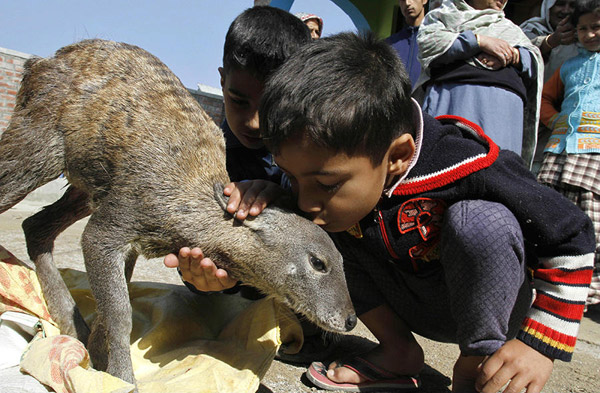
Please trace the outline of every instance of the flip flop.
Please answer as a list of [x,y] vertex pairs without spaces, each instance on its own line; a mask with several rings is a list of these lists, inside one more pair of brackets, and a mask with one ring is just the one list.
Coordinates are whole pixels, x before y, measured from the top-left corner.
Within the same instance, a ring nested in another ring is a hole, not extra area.
[[327,377],[327,367],[321,362],[313,362],[305,373],[307,377],[313,384],[322,389],[335,391],[352,392],[366,392],[379,391],[384,389],[394,391],[399,390],[416,389],[420,387],[420,380],[418,375],[412,376],[402,375],[396,374],[380,368],[358,356],[348,360],[337,361],[337,367],[345,367],[355,372],[367,381],[358,384],[350,383],[338,383],[331,380]]

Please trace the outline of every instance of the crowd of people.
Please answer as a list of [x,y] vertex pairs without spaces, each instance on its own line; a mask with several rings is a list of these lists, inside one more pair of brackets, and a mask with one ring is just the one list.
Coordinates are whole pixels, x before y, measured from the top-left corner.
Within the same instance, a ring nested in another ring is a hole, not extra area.
[[[407,70],[413,84],[413,96],[419,100],[424,111],[434,116],[455,115],[474,121],[501,148],[511,150],[520,155],[541,183],[551,186],[560,191],[589,215],[595,226],[598,246],[600,243],[600,187],[598,183],[600,166],[598,153],[600,148],[597,96],[600,88],[598,78],[598,31],[590,25],[585,32],[578,30],[579,14],[573,15],[576,0],[542,0],[540,7],[540,15],[526,20],[518,26],[504,16],[503,9],[508,1],[460,0],[438,2],[426,12],[427,0],[398,0],[407,27],[386,39],[396,50]],[[593,280],[587,300],[588,305],[600,303],[600,247],[596,259]],[[563,63],[577,58],[587,66],[560,72]],[[564,81],[570,75],[570,91],[565,91]],[[566,140],[571,140],[568,149]],[[411,16],[411,11],[419,16]]]
[[[427,11],[427,0],[398,0],[406,27],[383,42],[372,34],[341,33],[322,38],[323,19],[311,14],[291,15],[272,7],[258,6],[245,11],[233,22],[226,37],[221,75],[226,117],[223,129],[227,142],[227,169],[233,182],[225,187],[229,212],[241,221],[257,215],[281,193],[292,192],[302,213],[329,233],[344,258],[346,279],[358,317],[379,341],[377,347],[366,353],[326,363],[314,361],[307,370],[306,377],[321,389],[352,391],[419,388],[425,353],[412,334],[458,344],[461,353],[455,364],[452,385],[453,392],[493,392],[500,390],[540,392],[551,374],[554,360],[570,361],[584,310],[599,302],[600,158],[600,0],[543,0],[541,15],[517,26],[503,14],[507,0],[446,0]],[[196,291],[235,291],[244,277],[231,277],[197,249],[185,248],[165,258],[165,265],[178,268],[187,284]],[[537,178],[531,171],[540,121],[550,132]],[[323,359],[316,349],[314,360]]]

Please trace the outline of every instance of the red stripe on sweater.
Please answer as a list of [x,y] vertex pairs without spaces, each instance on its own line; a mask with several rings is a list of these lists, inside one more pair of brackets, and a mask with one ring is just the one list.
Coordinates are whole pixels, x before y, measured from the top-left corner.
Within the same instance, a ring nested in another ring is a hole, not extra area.
[[559,284],[580,285],[584,285],[589,286],[591,281],[592,273],[592,268],[575,271],[566,271],[558,269],[537,269],[534,273],[534,277],[550,282]]
[[449,115],[437,116],[437,120],[447,123],[462,123],[475,131],[489,146],[489,150],[487,154],[470,162],[448,171],[442,173],[438,175],[421,180],[405,184],[401,184],[393,191],[393,195],[408,195],[420,193],[444,186],[454,182],[482,169],[489,167],[497,158],[499,154],[499,148],[483,131],[480,126],[468,120],[458,116]]
[[534,305],[555,315],[578,323],[583,314],[585,306],[584,304],[573,304],[564,302],[550,297],[542,293],[538,292],[535,300]]
[[[550,340],[555,341],[561,343],[570,347],[574,347],[576,343],[576,337],[564,334],[553,329],[541,323],[530,318],[525,318],[522,329],[535,336],[535,334],[533,334],[526,328],[532,329],[536,332],[542,335],[542,338],[538,337],[541,341],[546,342]],[[549,340],[544,340],[543,336],[548,339]]]

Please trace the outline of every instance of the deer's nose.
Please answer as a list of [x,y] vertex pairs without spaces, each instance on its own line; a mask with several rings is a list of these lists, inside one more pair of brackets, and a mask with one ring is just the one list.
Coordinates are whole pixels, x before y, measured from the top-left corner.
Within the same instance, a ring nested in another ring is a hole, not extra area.
[[355,314],[352,314],[346,318],[345,325],[346,331],[350,331],[356,326],[357,322],[357,318]]

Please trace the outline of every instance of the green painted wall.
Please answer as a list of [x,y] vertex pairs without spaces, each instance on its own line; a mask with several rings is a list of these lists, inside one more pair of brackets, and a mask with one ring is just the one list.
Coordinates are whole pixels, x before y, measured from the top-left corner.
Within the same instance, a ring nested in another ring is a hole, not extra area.
[[396,15],[398,11],[398,0],[351,0],[351,3],[355,5],[360,11],[368,22],[372,31],[376,33],[382,38],[388,37],[391,33],[395,31],[396,22]]

